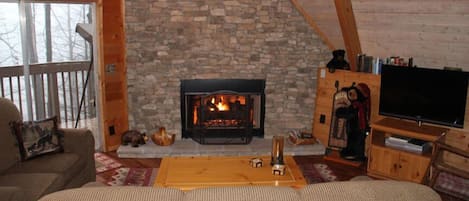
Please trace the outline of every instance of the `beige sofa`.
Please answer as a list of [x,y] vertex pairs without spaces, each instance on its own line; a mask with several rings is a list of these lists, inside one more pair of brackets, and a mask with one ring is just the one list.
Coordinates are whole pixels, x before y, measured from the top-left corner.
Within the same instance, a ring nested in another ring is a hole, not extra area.
[[79,187],[86,183],[95,180],[94,145],[94,139],[92,134],[89,130],[77,129],[62,129],[64,134],[63,144],[64,146],[64,153],[49,154],[25,161],[19,161],[19,150],[16,144],[16,140],[9,126],[9,122],[14,121],[22,120],[20,113],[14,104],[10,101],[0,97],[0,196],[0,200],[5,201],[35,201],[45,194],[65,189]]
[[300,189],[295,189],[287,187],[253,186],[201,188],[186,192],[170,188],[138,187],[86,187],[61,191],[50,194],[43,197],[38,201],[143,201],[441,201],[439,195],[429,187],[423,185],[407,182],[393,181],[376,180],[372,181],[358,181],[336,182],[314,184],[308,185]]

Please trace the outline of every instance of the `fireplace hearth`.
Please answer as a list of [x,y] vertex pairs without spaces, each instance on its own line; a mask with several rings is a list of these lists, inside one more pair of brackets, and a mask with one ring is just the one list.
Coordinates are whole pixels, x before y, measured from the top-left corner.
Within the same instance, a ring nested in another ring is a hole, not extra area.
[[201,144],[247,144],[251,142],[252,137],[263,137],[264,133],[265,93],[264,95],[265,80],[227,79],[198,79],[194,80],[181,80],[181,101],[182,135],[183,138],[191,138]]

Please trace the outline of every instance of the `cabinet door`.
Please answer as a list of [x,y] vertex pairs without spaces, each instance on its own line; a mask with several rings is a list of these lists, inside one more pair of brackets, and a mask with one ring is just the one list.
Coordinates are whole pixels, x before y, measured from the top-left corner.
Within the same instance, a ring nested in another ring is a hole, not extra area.
[[378,173],[384,176],[396,178],[400,174],[398,173],[399,167],[399,152],[398,152],[394,150],[379,146],[373,145],[371,147],[370,153],[369,168],[370,170]]
[[430,158],[422,156],[404,152],[400,152],[399,163],[399,178],[403,179],[404,180],[416,182],[421,183],[428,167],[429,166]]

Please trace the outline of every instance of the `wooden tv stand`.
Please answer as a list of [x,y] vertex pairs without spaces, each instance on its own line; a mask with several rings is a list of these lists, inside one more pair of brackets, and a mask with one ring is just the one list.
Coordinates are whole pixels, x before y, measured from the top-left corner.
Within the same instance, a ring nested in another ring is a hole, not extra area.
[[418,183],[422,183],[429,165],[433,151],[424,152],[420,153],[410,152],[402,149],[386,146],[385,139],[390,136],[405,137],[422,140],[433,143],[435,141],[449,129],[426,125],[417,126],[419,125],[415,122],[411,122],[390,118],[385,118],[372,124],[371,127],[370,144],[368,156],[368,166],[367,171],[370,176],[387,179],[404,180]]

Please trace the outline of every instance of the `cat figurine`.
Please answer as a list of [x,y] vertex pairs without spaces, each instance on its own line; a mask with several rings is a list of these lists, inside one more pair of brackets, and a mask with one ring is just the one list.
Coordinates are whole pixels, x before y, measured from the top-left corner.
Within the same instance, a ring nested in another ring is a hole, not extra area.
[[148,138],[145,133],[142,133],[136,130],[129,130],[125,132],[124,132],[121,139],[122,145],[127,145],[130,143],[132,147],[139,147],[139,145],[141,145],[145,144]]

